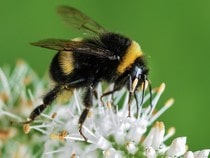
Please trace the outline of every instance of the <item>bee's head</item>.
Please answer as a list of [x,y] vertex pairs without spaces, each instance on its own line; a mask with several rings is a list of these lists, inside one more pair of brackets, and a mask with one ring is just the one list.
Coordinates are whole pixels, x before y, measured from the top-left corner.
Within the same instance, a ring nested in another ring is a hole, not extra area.
[[132,83],[133,91],[134,91],[140,86],[143,84],[145,84],[146,81],[148,81],[148,74],[149,70],[146,66],[142,65],[134,65],[131,72]]
[[139,61],[135,63],[132,68],[131,73],[132,83],[132,87],[131,91],[133,92],[137,90],[141,85],[142,87],[142,97],[141,104],[143,103],[145,90],[145,86],[146,82],[148,82],[150,97],[150,102],[152,102],[152,89],[151,84],[148,78],[148,76],[149,70],[144,61],[140,60],[137,60]]

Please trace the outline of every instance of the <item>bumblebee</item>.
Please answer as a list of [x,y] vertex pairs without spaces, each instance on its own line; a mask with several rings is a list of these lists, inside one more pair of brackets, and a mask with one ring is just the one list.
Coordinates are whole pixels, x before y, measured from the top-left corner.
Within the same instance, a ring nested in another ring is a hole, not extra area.
[[[46,94],[43,98],[43,103],[35,108],[31,113],[28,121],[23,123],[30,123],[35,120],[35,118],[41,114],[45,108],[51,104],[57,97],[61,93],[65,90],[71,90],[75,88],[85,88],[85,94],[83,99],[83,103],[85,107],[79,119],[79,131],[82,137],[87,140],[82,131],[82,127],[84,122],[91,107],[95,89],[99,82],[104,81],[108,83],[114,83],[114,88],[110,91],[105,93],[101,96],[101,100],[105,96],[110,95],[126,86],[129,93],[128,106],[128,116],[130,116],[130,105],[132,96],[134,96],[138,107],[139,105],[136,92],[138,87],[143,86],[142,103],[143,99],[146,80],[149,84],[148,75],[149,70],[148,68],[142,51],[138,43],[120,34],[107,31],[103,27],[80,11],[72,7],[66,6],[60,6],[57,11],[68,25],[83,31],[94,34],[94,37],[86,38],[79,40],[47,39],[32,43],[32,45],[59,51],[52,60],[49,72],[52,79],[55,83],[55,87]],[[150,101],[152,97],[150,84],[149,83],[150,91]]]

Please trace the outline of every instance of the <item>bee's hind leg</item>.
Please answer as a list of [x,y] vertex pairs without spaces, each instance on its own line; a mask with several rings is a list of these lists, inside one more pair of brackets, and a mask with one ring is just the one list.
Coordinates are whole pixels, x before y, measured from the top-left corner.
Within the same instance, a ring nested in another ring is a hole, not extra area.
[[91,85],[86,91],[83,102],[84,102],[85,108],[80,116],[78,123],[79,123],[79,132],[81,135],[85,140],[86,142],[87,140],[87,139],[85,135],[83,133],[82,128],[85,121],[89,112],[91,107],[92,107],[92,103],[94,94],[94,89]]
[[29,116],[29,120],[25,122],[22,123],[26,123],[24,124],[29,123],[30,123],[34,121],[36,117],[38,117],[44,110],[48,106],[57,98],[59,92],[60,93],[61,93],[63,89],[63,86],[58,85],[56,86],[44,96],[43,100],[43,104],[42,104],[38,106],[33,110]]

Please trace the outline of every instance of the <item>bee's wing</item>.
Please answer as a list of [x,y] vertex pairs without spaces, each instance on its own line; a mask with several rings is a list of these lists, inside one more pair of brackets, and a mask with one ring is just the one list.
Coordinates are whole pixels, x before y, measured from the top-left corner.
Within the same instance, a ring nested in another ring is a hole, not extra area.
[[100,33],[107,32],[103,27],[93,20],[80,11],[72,7],[68,6],[59,6],[57,10],[58,13],[63,19],[67,24],[77,29],[85,31],[85,33],[90,32],[98,34]]
[[[67,44],[68,43],[70,42],[69,40],[55,39],[44,39],[46,40],[42,40],[35,42],[30,43],[31,45],[41,47],[50,49],[55,50],[64,51],[62,50],[68,49]],[[70,45],[73,45],[74,42],[71,42],[72,44]]]
[[82,41],[73,41],[57,39],[46,39],[37,42],[31,43],[32,45],[45,48],[61,51],[71,51],[75,53],[86,54],[93,55],[98,57],[105,58],[112,60],[118,60],[118,56],[117,58],[115,54],[114,56],[114,53],[108,50],[101,48],[96,45],[92,44]]

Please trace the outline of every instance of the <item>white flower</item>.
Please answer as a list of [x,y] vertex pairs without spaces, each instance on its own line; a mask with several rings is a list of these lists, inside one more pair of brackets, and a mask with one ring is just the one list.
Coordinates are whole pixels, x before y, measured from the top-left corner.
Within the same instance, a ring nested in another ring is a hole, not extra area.
[[187,151],[184,156],[184,158],[208,158],[209,152],[210,154],[210,149],[205,149],[203,150],[194,152],[194,153],[191,151]]
[[194,158],[194,155],[192,151],[188,151],[184,154],[184,158]]
[[149,158],[156,158],[156,153],[155,149],[151,147],[147,147],[145,153],[146,157]]
[[[165,137],[165,127],[163,122],[156,122],[145,139],[141,145],[141,143],[147,129],[155,120],[159,116],[173,104],[173,99],[170,99],[154,116],[152,113],[159,99],[165,88],[164,83],[158,88],[153,90],[154,97],[152,102],[153,106],[152,111],[150,106],[143,107],[137,117],[134,117],[136,110],[135,102],[133,100],[131,112],[133,116],[128,118],[127,103],[128,95],[126,90],[124,89],[119,92],[118,99],[114,100],[116,105],[123,100],[124,104],[121,109],[119,109],[115,112],[112,107],[110,98],[107,98],[107,108],[101,105],[100,101],[96,100],[94,101],[94,105],[89,116],[84,124],[83,130],[84,134],[88,139],[87,144],[83,140],[78,131],[77,121],[82,108],[79,92],[74,91],[74,96],[68,106],[64,111],[62,107],[54,106],[51,111],[56,111],[57,115],[53,120],[43,123],[46,129],[43,131],[42,126],[32,126],[30,127],[40,131],[46,134],[56,135],[55,131],[57,130],[57,137],[50,137],[56,140],[66,140],[65,146],[59,146],[59,150],[54,151],[56,146],[56,143],[49,139],[47,142],[48,144],[45,149],[47,155],[53,154],[56,152],[57,155],[61,156],[65,150],[66,146],[71,146],[72,151],[69,150],[69,156],[72,152],[76,155],[82,157],[91,154],[92,158],[96,154],[102,155],[105,157],[123,157],[131,155],[138,157],[140,153],[149,157],[155,157],[164,149],[164,141],[174,133],[170,131]],[[69,133],[63,136],[62,132],[60,132],[56,129],[67,131]],[[98,94],[101,95],[102,91],[101,84],[98,87]],[[149,94],[146,94],[144,102],[146,102],[149,98]],[[126,95],[124,100],[122,97]],[[49,118],[51,116],[44,116]],[[143,147],[145,147],[145,153]]]
[[[183,156],[185,158],[207,158],[210,150],[208,149],[195,152],[186,151],[186,137],[179,137],[173,140],[169,146],[164,142],[175,133],[175,128],[171,128],[166,132],[164,122],[155,121],[173,104],[174,100],[170,98],[159,110],[154,113],[159,99],[165,88],[165,84],[161,84],[161,86],[152,90],[153,97],[152,102],[152,109],[149,102],[150,94],[145,95],[143,104],[139,108],[139,113],[137,114],[136,104],[134,99],[131,104],[131,117],[128,117],[128,109],[127,105],[128,99],[128,93],[126,89],[116,92],[112,100],[111,95],[103,99],[107,106],[103,106],[99,98],[94,100],[93,106],[83,126],[83,133],[88,139],[87,143],[79,133],[78,128],[78,120],[81,113],[84,108],[81,100],[82,90],[74,90],[72,98],[67,103],[60,103],[56,102],[46,111],[31,124],[24,125],[25,134],[30,132],[30,138],[17,128],[15,131],[14,126],[8,130],[10,134],[4,136],[4,140],[12,137],[11,141],[15,141],[8,144],[6,144],[0,140],[0,149],[4,148],[2,155],[4,157],[12,157],[11,152],[11,148],[24,158],[23,151],[27,157],[35,157],[54,158],[59,157],[66,158],[96,158],[100,157],[111,158],[120,158],[129,157],[138,158],[140,157],[155,158],[160,156],[175,157]],[[40,97],[46,89],[46,82],[39,79],[29,66],[22,62],[20,62],[13,71],[4,71],[0,68],[0,117],[7,117],[7,119],[2,118],[2,120],[11,120],[22,121],[22,118],[26,118],[35,106],[39,105],[41,101]],[[97,88],[98,97],[105,91],[100,83]],[[12,148],[10,144],[15,144],[21,138],[25,141],[25,145],[16,145]],[[140,90],[137,95],[140,99],[142,94]],[[116,109],[112,106],[116,104]],[[2,136],[2,131],[0,131],[0,136]],[[12,109],[15,113],[11,113]],[[107,88],[112,88],[112,85]]]
[[143,146],[146,148],[151,147],[156,150],[158,150],[159,149],[161,144],[163,141],[165,132],[165,128],[163,122],[156,122],[154,126],[150,131],[143,143]]
[[209,152],[210,154],[210,149],[206,149],[204,150],[198,151],[194,153],[195,158],[208,158]]
[[169,147],[169,148],[166,153],[168,157],[178,157],[182,155],[186,152],[186,137],[181,137],[174,139]]

